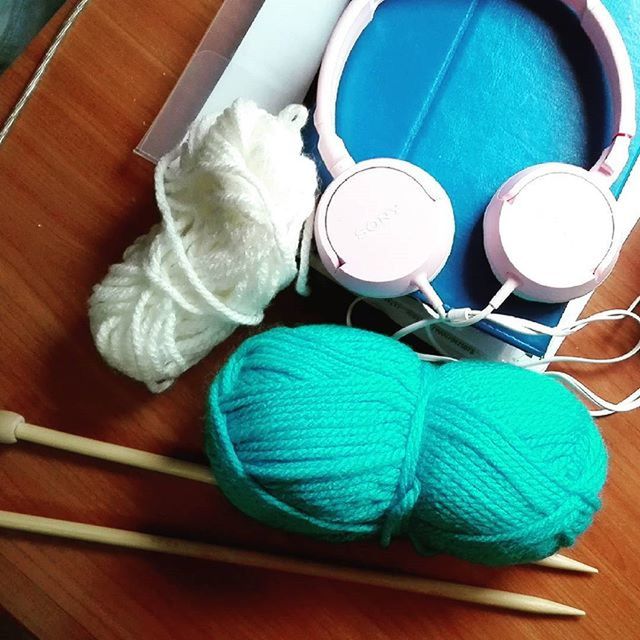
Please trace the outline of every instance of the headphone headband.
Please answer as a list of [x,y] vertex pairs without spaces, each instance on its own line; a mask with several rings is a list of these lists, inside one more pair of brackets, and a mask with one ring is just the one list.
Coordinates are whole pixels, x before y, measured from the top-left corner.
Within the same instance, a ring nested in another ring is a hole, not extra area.
[[[631,64],[626,46],[615,22],[601,0],[559,0],[576,13],[584,30],[593,44],[601,60],[612,93],[615,134],[611,145],[605,149],[594,170],[604,174],[610,182],[615,182],[628,163],[630,142],[636,133],[636,94]],[[336,130],[336,106],[340,81],[348,58],[360,36],[373,18],[378,7],[385,0],[352,0],[337,24],[328,45],[319,75],[315,123],[320,137],[319,151],[328,170],[335,177],[354,164],[353,160]]]

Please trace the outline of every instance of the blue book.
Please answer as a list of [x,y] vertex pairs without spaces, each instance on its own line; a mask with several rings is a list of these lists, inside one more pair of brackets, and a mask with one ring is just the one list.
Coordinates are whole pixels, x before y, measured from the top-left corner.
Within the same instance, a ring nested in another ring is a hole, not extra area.
[[[558,1],[520,0],[389,0],[381,5],[374,20],[357,43],[347,65],[340,88],[337,113],[337,129],[356,161],[379,157],[401,158],[422,167],[439,181],[450,195],[455,211],[457,231],[452,255],[433,285],[448,306],[483,309],[499,287],[483,251],[482,219],[487,204],[504,181],[525,167],[549,161],[567,162],[590,168],[612,139],[611,100],[599,60],[575,15]],[[631,56],[637,85],[640,94],[640,0],[605,0],[625,39]],[[565,313],[565,306],[530,303],[512,297],[500,311],[555,326]],[[482,329],[532,356],[543,356],[549,347],[548,338],[521,336],[484,322]],[[613,191],[619,195],[640,152],[639,139],[632,146],[632,160]]]

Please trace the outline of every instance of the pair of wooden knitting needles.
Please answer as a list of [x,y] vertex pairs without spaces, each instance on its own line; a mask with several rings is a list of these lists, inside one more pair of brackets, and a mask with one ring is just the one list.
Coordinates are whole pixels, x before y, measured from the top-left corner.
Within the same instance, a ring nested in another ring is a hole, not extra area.
[[[0,529],[10,530],[139,550],[169,554],[217,562],[388,588],[494,607],[539,614],[569,616],[585,616],[584,611],[562,604],[532,596],[412,576],[329,565],[269,554],[109,528],[4,511],[0,511]],[[0,410],[0,444],[13,444],[24,441],[81,455],[213,485],[216,481],[207,467],[159,455],[56,431],[27,423],[19,414]],[[597,573],[597,569],[561,555],[556,555],[534,564],[549,568],[586,573]]]

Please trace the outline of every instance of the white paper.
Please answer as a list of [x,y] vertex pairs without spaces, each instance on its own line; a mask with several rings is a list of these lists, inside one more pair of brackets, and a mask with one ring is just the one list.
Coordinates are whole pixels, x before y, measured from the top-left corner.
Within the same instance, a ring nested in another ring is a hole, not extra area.
[[200,115],[218,115],[238,98],[250,99],[272,113],[277,113],[289,104],[302,102],[308,91],[318,70],[329,38],[349,0],[266,0],[228,66],[201,111]]

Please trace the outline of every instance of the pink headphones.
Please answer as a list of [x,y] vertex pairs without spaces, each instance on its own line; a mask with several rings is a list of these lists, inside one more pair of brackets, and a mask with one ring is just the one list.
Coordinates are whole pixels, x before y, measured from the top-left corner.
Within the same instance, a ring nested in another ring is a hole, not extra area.
[[[630,143],[636,132],[635,90],[629,57],[618,27],[600,0],[561,0],[576,13],[601,58],[611,88],[615,126],[614,140],[591,170],[560,163],[547,163],[526,169],[507,181],[490,202],[484,217],[484,246],[491,268],[508,296],[513,291],[522,298],[551,303],[563,303],[591,292],[609,276],[617,260],[622,242],[616,227],[616,201],[609,189],[628,163]],[[352,0],[338,23],[327,48],[320,73],[315,123],[320,136],[319,151],[334,180],[319,201],[315,223],[316,244],[324,266],[339,283],[363,297],[395,298],[421,289],[430,300],[440,301],[430,284],[443,268],[451,252],[455,230],[453,209],[447,193],[432,176],[410,163],[395,159],[378,159],[355,163],[336,131],[336,103],[340,79],[351,51],[383,0]]]

